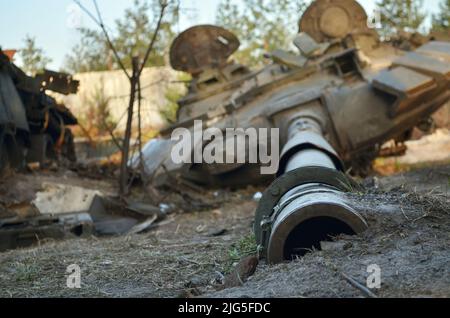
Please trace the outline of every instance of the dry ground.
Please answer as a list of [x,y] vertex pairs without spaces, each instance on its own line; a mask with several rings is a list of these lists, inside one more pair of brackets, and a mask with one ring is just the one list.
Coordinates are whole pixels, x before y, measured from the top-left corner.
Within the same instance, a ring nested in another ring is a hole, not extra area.
[[[342,237],[327,250],[313,251],[297,261],[273,266],[260,263],[255,274],[242,286],[224,289],[220,285],[224,274],[231,271],[239,258],[251,253],[254,247],[251,230],[256,204],[252,196],[263,188],[249,188],[237,191],[208,191],[203,197],[215,199],[219,208],[193,209],[191,201],[188,210],[195,212],[174,214],[147,233],[140,235],[72,240],[63,242],[41,241],[39,246],[0,253],[0,297],[273,297],[364,297],[362,291],[352,286],[343,278],[342,273],[363,284],[368,277],[367,266],[376,263],[381,269],[381,289],[372,291],[379,297],[450,297],[450,164],[447,151],[450,141],[448,131],[425,144],[421,141],[411,143],[406,157],[392,162],[385,160],[378,164],[379,170],[390,175],[369,178],[363,181],[367,190],[363,193],[352,194],[354,203],[367,219],[370,227],[365,233],[354,237]],[[22,214],[33,213],[26,206],[44,182],[65,183],[113,193],[117,190],[113,178],[95,178],[91,172],[77,173],[62,170],[18,175],[0,181],[0,217],[8,216],[1,205],[11,207]],[[78,264],[81,269],[82,289],[66,288],[67,268],[69,264]],[[408,164],[408,158],[416,157],[424,146],[426,150],[426,160],[433,159],[445,160],[442,164],[432,163]],[[187,203],[182,198],[170,196],[166,199],[176,203],[181,210]],[[444,157],[433,156],[432,153],[447,153]],[[136,190],[136,197],[143,195]]]
[[[333,249],[313,252],[295,262],[273,266],[260,266],[255,274],[244,286],[215,293],[210,296],[217,297],[364,297],[363,293],[346,282],[340,274],[344,273],[364,285],[368,276],[367,269],[370,264],[377,264],[381,269],[381,289],[373,291],[379,297],[450,297],[450,197],[449,184],[450,166],[397,176],[400,180],[416,179],[417,174],[421,175],[422,189],[403,187],[394,188],[385,193],[386,188],[370,189],[367,193],[353,195],[354,201],[369,221],[369,230],[357,237],[342,237]],[[440,184],[443,189],[447,189],[446,193],[439,192],[436,187]],[[429,175],[433,175],[437,178],[430,183]]]
[[[256,204],[251,198],[256,190],[251,189],[238,192],[230,192],[220,191],[210,195],[223,202],[228,201],[219,209],[174,215],[166,219],[156,228],[147,234],[129,236],[102,238],[78,239],[61,242],[43,241],[37,247],[17,250],[0,253],[0,297],[104,297],[108,296],[123,297],[168,297],[189,296],[190,292],[199,293],[193,288],[209,285],[220,277],[220,273],[229,270],[232,261],[229,256],[233,244],[250,232],[252,217]],[[41,182],[64,182],[70,179],[70,184],[113,191],[114,183],[92,181],[88,179],[82,179],[66,173],[47,172],[36,175],[18,175],[7,192],[4,186],[1,192],[9,194],[3,197],[3,201],[20,206],[22,202],[32,199],[34,192],[39,190]],[[78,264],[82,269],[82,287],[79,291],[66,288],[66,269],[69,264]],[[24,190],[14,198],[12,188]]]
[[[257,189],[250,188],[236,192],[221,191],[213,194],[225,203],[218,209],[172,216],[150,232],[142,235],[57,242],[43,242],[37,247],[0,253],[0,296],[7,297],[186,297],[198,296],[217,297],[362,297],[361,291],[353,287],[342,278],[341,271],[362,283],[366,281],[368,264],[377,264],[382,270],[382,288],[374,292],[380,297],[450,297],[450,165],[442,165],[384,178],[371,178],[364,181],[368,187],[366,193],[352,194],[355,203],[368,219],[371,229],[359,236],[342,238],[335,248],[323,251],[315,251],[294,262],[275,266],[259,265],[255,274],[243,286],[217,291],[222,274],[230,270],[232,264],[243,251],[238,249],[251,233],[251,226],[256,205],[252,198]],[[66,288],[66,269],[71,263],[81,266],[82,289],[76,290]],[[113,189],[113,184],[82,179],[69,174],[70,183]],[[39,176],[38,181],[65,180],[57,173],[47,173]],[[20,185],[36,177],[22,175],[18,179]]]

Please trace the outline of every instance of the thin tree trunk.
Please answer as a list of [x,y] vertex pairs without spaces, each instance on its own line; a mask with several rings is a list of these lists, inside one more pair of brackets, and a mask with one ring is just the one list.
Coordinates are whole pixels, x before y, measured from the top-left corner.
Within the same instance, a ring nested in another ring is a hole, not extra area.
[[139,79],[138,75],[139,69],[139,63],[138,58],[134,57],[133,60],[133,74],[130,80],[130,96],[128,108],[128,112],[126,128],[123,144],[121,167],[120,168],[120,178],[119,187],[120,195],[124,196],[128,194],[128,180],[129,176],[128,169],[128,164],[130,149],[130,142],[132,130],[132,125],[134,109],[134,105],[136,97],[136,91]]
[[142,179],[144,184],[147,183],[144,181],[145,175],[145,168],[143,155],[142,150],[142,116],[141,111],[142,107],[142,101],[141,82],[139,77],[137,86],[138,88],[138,134],[139,166],[140,170]]
[[[97,15],[97,18],[81,4],[80,0],[73,0],[102,30],[107,42],[115,57],[120,67],[130,82],[130,96],[128,108],[128,115],[124,139],[121,147],[122,159],[120,168],[119,185],[119,193],[122,198],[128,194],[129,188],[128,180],[129,176],[128,164],[130,151],[130,142],[132,131],[132,125],[134,109],[134,105],[136,97],[136,90],[139,89],[139,149],[142,165],[141,138],[141,132],[140,103],[141,99],[140,92],[140,77],[157,40],[157,36],[161,28],[165,11],[169,4],[169,1],[165,0],[160,0],[160,15],[152,38],[142,62],[140,63],[138,57],[132,57],[132,75],[129,74],[112,42],[104,24],[99,7],[96,0],[93,0]],[[111,133],[113,140],[115,136]]]

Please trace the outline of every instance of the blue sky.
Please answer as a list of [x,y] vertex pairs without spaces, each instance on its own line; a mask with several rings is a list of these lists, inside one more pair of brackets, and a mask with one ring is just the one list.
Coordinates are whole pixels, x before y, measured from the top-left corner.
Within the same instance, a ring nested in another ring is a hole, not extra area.
[[[72,0],[0,0],[0,46],[5,49],[22,47],[24,37],[28,34],[36,38],[38,46],[42,47],[48,56],[52,58],[51,68],[58,69],[62,66],[66,54],[70,52],[71,47],[78,42],[79,37],[78,33],[74,27],[74,23],[90,27],[95,27],[87,16],[76,11],[76,7]],[[221,0],[180,0],[185,13],[175,29],[181,31],[192,25],[204,23],[214,23],[215,19],[216,8]],[[132,5],[133,0],[98,0],[106,25],[113,25],[115,19],[122,17],[124,10]],[[427,12],[432,13],[437,11],[440,0],[425,0],[423,9]],[[375,0],[359,0],[369,14],[373,11]],[[91,5],[91,0],[81,0],[87,6]]]

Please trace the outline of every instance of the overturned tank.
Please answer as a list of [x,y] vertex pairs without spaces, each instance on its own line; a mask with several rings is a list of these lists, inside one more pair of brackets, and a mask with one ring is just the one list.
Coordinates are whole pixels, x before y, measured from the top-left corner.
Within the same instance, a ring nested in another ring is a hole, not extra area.
[[[395,140],[397,148],[401,149],[415,127],[425,130],[429,128],[430,116],[450,99],[450,44],[445,42],[429,42],[412,51],[403,51],[380,41],[376,32],[367,26],[367,15],[361,6],[354,0],[319,0],[313,2],[303,15],[299,23],[300,31],[294,41],[297,52],[278,50],[267,54],[268,65],[258,70],[252,70],[228,59],[239,48],[239,40],[230,32],[217,26],[205,25],[190,28],[178,36],[171,48],[171,63],[174,69],[190,73],[192,77],[187,95],[179,101],[178,121],[160,134],[161,138],[153,140],[142,149],[145,171],[159,185],[170,183],[174,178],[206,186],[236,186],[272,182],[263,195],[256,212],[254,230],[262,257],[273,263],[291,259],[335,235],[360,233],[368,226],[363,216],[353,206],[345,194],[361,188],[347,173],[365,174],[373,159],[383,152],[382,146],[386,141]],[[137,165],[140,158],[134,157],[130,164]]]
[[48,95],[45,91],[52,91],[67,95],[77,93],[79,82],[74,80],[71,75],[46,70],[33,77],[27,75],[13,63],[11,51],[3,52],[0,48],[0,173],[7,167],[22,169],[26,163],[38,162],[42,164],[49,160],[55,160],[62,157],[74,162],[76,159],[72,133],[68,126],[77,125],[77,119],[64,105],[58,104],[54,98]]

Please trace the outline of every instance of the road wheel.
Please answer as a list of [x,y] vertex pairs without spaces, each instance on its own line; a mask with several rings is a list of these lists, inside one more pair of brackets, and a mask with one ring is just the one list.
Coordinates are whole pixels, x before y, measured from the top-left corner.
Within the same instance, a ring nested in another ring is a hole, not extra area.
[[3,174],[9,167],[8,149],[5,142],[2,140],[0,140],[0,176],[4,175]]
[[46,134],[41,134],[37,135],[31,135],[30,139],[31,141],[31,146],[27,154],[27,161],[30,163],[39,163],[43,166],[50,160],[56,160],[56,155],[54,149],[53,150],[54,145],[50,135]]
[[8,156],[10,166],[18,171],[24,171],[26,168],[26,157],[27,149],[23,140],[19,135],[16,135],[11,141],[10,149],[11,149],[8,153],[9,158]]
[[64,142],[61,148],[61,153],[63,157],[74,163],[75,162],[77,161],[76,154],[74,139],[74,137],[70,129],[66,128],[64,136]]

